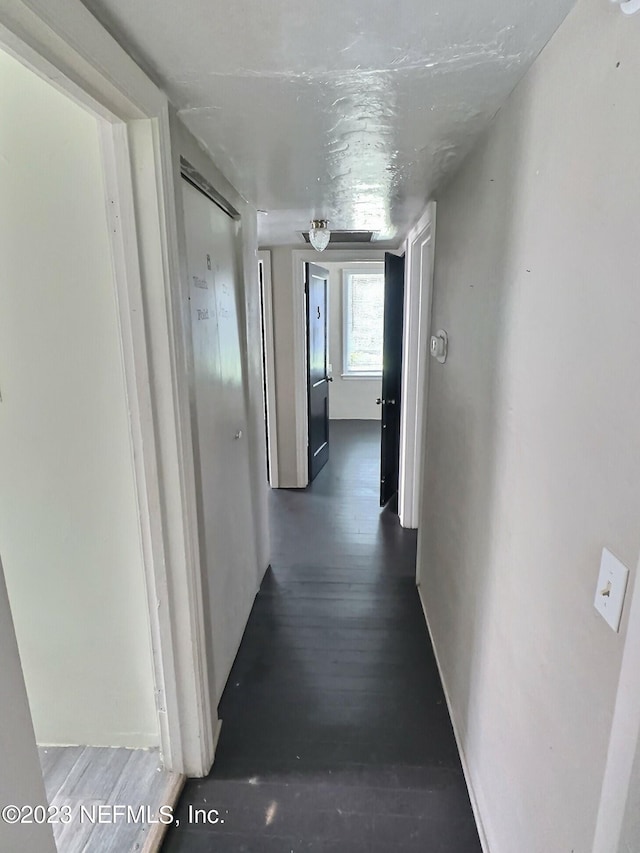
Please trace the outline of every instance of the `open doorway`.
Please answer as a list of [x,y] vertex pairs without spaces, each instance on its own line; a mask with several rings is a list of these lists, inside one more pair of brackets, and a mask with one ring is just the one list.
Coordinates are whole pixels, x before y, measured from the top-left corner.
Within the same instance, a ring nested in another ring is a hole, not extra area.
[[[369,462],[366,467],[367,488],[378,488],[380,476],[380,450],[383,353],[384,265],[378,261],[338,262],[322,263],[327,275],[327,301],[328,305],[327,354],[329,445],[344,465],[345,476],[352,470],[346,459],[347,446],[367,445]],[[361,468],[355,476],[364,477],[364,472]]]
[[[4,276],[0,292],[0,552],[49,806],[61,820],[51,820],[59,852],[80,849],[116,851],[144,846],[154,830],[148,818],[177,796],[181,777],[163,770],[159,748],[161,740],[137,492],[106,189],[100,120],[7,53],[0,51],[0,239]],[[144,807],[139,820],[99,820],[95,804]]]
[[308,463],[309,481],[313,482],[329,459],[332,435],[346,433],[368,435],[378,442],[378,460],[369,467],[369,474],[378,483],[380,503],[396,513],[400,456],[400,416],[402,385],[404,287],[404,258],[387,253],[384,261],[328,262],[322,265],[305,262],[305,296],[307,392],[308,396]]
[[[280,487],[305,488],[308,484],[308,421],[306,346],[305,263],[322,263],[358,264],[375,261],[385,263],[385,251],[373,249],[333,249],[320,256],[317,252],[276,246],[270,249],[273,272],[274,315],[278,332],[276,351]],[[425,407],[423,403],[427,384],[428,349],[435,207],[431,204],[394,256],[406,255],[402,341],[398,491],[398,516],[403,527],[411,529],[417,527]]]

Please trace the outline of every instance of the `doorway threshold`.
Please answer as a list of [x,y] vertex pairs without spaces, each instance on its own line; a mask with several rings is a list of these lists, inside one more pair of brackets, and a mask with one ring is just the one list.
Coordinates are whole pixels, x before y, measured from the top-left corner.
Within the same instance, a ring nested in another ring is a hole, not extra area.
[[60,747],[40,746],[38,750],[48,801],[52,811],[53,828],[58,853],[82,853],[95,850],[104,853],[122,853],[129,850],[138,853],[154,853],[160,849],[167,826],[163,821],[173,812],[166,808],[160,813],[161,806],[173,808],[177,801],[186,777],[163,769],[158,750],[72,746]]

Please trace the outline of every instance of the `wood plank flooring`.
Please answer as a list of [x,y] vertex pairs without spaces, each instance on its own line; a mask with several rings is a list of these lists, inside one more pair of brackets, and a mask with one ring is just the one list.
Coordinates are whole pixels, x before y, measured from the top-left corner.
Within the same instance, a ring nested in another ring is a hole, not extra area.
[[[141,806],[148,807],[151,818],[155,817],[161,805],[174,805],[183,783],[183,778],[162,768],[157,750],[135,750],[116,748],[79,747],[39,747],[39,754],[48,801],[51,806],[70,806],[72,819],[69,823],[54,823],[53,827],[58,853],[148,853],[159,848],[164,829],[162,825],[127,819],[126,815],[110,818],[110,812],[103,813],[106,822],[99,823],[99,813],[90,811],[95,806],[131,806],[136,812]],[[80,806],[90,810],[81,815]]]
[[[215,765],[208,779],[188,781],[176,813],[181,825],[169,830],[163,853],[341,851],[345,853],[407,851],[426,853],[480,853],[480,847],[447,709],[415,585],[416,533],[402,530],[393,512],[379,510],[379,422],[331,422],[331,460],[306,491],[272,492],[272,566],[264,580],[219,708],[223,724]],[[218,810],[217,824],[190,823],[189,807]]]

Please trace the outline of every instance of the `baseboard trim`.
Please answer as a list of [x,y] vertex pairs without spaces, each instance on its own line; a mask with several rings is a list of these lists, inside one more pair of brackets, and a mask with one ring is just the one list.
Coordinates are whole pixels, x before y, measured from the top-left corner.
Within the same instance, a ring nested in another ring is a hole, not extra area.
[[216,728],[214,733],[213,744],[213,749],[212,749],[214,757],[214,763],[215,761],[215,756],[221,732],[222,725],[223,721],[219,718],[217,722]]
[[481,844],[483,853],[491,853],[490,847],[481,814],[477,796],[472,781],[470,772],[454,714],[446,682],[441,665],[439,656],[429,621],[421,586],[418,582],[417,587],[420,601],[441,681],[450,717],[468,791],[473,813]]

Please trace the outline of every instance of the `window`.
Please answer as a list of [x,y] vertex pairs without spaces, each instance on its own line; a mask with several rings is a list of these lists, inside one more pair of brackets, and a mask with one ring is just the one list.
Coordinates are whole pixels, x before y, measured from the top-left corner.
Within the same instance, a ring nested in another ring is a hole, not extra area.
[[343,271],[343,296],[344,353],[343,376],[368,377],[381,375],[383,364],[383,349],[384,275],[382,271],[372,270]]

